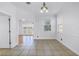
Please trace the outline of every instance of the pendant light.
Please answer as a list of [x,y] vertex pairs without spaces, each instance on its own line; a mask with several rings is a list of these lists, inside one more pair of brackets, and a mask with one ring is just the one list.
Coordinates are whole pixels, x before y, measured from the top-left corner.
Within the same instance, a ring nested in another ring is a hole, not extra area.
[[48,7],[47,7],[45,2],[43,2],[43,6],[41,8],[40,12],[43,13],[47,13],[48,11]]

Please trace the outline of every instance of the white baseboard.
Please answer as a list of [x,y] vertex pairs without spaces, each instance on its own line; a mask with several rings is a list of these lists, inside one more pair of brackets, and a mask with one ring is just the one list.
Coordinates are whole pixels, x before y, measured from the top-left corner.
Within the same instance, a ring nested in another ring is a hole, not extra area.
[[10,47],[13,48],[17,45],[17,44],[18,43],[14,44]]
[[57,40],[65,46],[76,54],[79,55],[79,52],[78,52],[74,50],[64,43],[62,42],[64,41]]
[[36,39],[57,39],[54,37],[40,37],[38,38],[33,38]]

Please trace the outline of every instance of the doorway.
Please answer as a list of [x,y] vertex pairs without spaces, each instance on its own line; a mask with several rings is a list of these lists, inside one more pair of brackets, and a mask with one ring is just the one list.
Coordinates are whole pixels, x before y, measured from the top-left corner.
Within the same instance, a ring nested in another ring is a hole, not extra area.
[[31,23],[27,23],[29,24],[22,24],[21,30],[22,30],[21,34],[22,33],[19,37],[19,45],[22,46],[31,46],[33,42],[33,24]]
[[23,24],[22,27],[24,37],[25,36],[32,36],[33,34],[33,24]]

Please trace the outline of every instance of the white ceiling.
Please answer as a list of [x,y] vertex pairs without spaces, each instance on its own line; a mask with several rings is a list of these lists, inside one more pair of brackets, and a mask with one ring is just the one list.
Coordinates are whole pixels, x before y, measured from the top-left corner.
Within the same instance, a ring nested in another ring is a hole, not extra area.
[[[29,5],[24,2],[13,2],[11,3],[17,7],[21,8],[27,11],[28,12],[29,12],[35,15],[44,15],[40,13],[40,10],[42,6],[42,2],[31,2],[31,4]],[[63,2],[46,2],[47,8],[48,6],[48,10],[49,12],[45,14],[47,15],[53,15],[58,13],[65,3]]]

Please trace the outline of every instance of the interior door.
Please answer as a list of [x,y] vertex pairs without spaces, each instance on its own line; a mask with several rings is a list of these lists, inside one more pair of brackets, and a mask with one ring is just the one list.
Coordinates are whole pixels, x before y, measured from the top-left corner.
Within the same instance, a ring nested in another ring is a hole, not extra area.
[[9,17],[7,16],[2,16],[4,15],[1,16],[0,14],[0,48],[9,48],[9,19],[8,21]]

